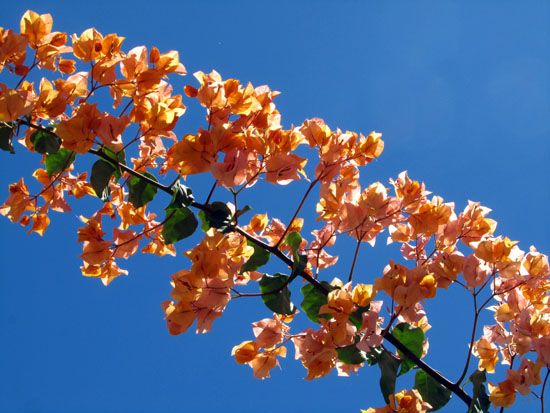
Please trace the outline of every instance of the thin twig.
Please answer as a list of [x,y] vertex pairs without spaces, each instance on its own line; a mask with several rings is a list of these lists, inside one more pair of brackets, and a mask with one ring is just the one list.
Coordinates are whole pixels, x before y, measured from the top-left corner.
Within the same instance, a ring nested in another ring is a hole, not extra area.
[[460,376],[455,383],[459,386],[463,380],[468,372],[469,366],[471,359],[473,346],[477,329],[477,325],[480,313],[477,306],[477,295],[473,294],[474,315],[474,319],[472,329],[471,336],[468,348],[468,353],[465,365],[462,372]]
[[547,367],[547,372],[544,379],[541,391],[540,398],[541,409],[541,413],[544,413],[544,397],[546,384],[547,384],[550,372],[550,368]]
[[283,233],[275,245],[275,248],[279,248],[277,247],[283,242],[286,235],[297,217],[307,198],[311,191],[314,187],[318,181],[318,178],[311,182],[301,200],[295,212],[290,221],[283,232]]
[[353,258],[348,278],[348,282],[351,282],[353,278],[353,274],[359,252],[362,241],[365,234],[363,236],[359,237],[358,236],[357,244],[355,249]]

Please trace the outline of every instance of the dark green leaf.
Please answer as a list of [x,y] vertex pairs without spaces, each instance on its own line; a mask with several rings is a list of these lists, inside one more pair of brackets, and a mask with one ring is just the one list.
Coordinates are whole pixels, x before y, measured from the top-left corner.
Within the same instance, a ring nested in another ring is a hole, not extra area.
[[119,151],[115,151],[107,147],[104,147],[100,150],[108,157],[109,157],[114,164],[119,163],[125,165],[126,165],[126,162],[125,153],[123,150]]
[[[143,206],[150,202],[155,196],[157,192],[157,187],[156,187],[142,179],[133,175],[128,181],[129,193],[129,200],[136,209]],[[157,182],[157,179],[151,173],[145,172],[142,174],[154,181]]]
[[15,131],[15,124],[11,123],[0,122],[0,149],[7,151],[13,154],[15,153],[12,141]]
[[96,194],[101,200],[105,201],[108,199],[110,192],[108,184],[116,169],[112,164],[101,159],[95,162],[92,167],[92,171],[90,180],[92,187],[96,193]]
[[[288,276],[281,274],[276,274],[272,276],[266,274],[259,280],[260,289],[263,294],[262,298],[266,306],[277,314],[282,314],[289,315],[294,313],[296,309],[290,298],[291,293],[286,284],[289,278]],[[277,292],[269,294],[265,294],[276,290]]]
[[360,329],[362,325],[362,317],[364,312],[369,310],[370,306],[371,305],[363,307],[359,307],[356,311],[351,314],[350,315],[349,320],[358,328],[356,329]]
[[254,248],[254,253],[249,259],[241,268],[241,273],[247,271],[254,271],[268,262],[270,257],[270,253],[249,240],[248,239],[247,244]]
[[109,163],[113,166],[114,170],[114,174],[118,180],[122,175],[122,171],[119,165],[121,164],[124,165],[126,164],[125,155],[125,151],[116,152],[109,148],[103,147],[101,151],[108,159],[103,158],[103,160]]
[[293,279],[297,276],[300,275],[307,265],[307,255],[303,254],[295,254],[293,262],[293,264],[291,276]]
[[240,209],[234,214],[238,218],[245,213],[253,209],[252,208],[250,205],[247,205]]
[[[424,334],[422,328],[413,327],[406,323],[399,323],[392,331],[393,335],[416,356],[420,358],[422,355],[424,338]],[[416,365],[399,352],[401,358],[403,361],[399,375],[400,376],[412,369]]]
[[52,132],[47,131],[43,130],[38,130],[31,135],[30,139],[33,144],[34,148],[38,153],[45,154],[52,154],[56,153],[59,149],[61,144],[61,139],[56,135]]
[[468,413],[489,413],[490,401],[486,391],[485,385],[486,379],[486,372],[477,370],[469,377],[469,381],[473,384],[473,393],[472,402],[469,408]]
[[376,346],[378,347],[371,347],[369,352],[367,353],[366,354],[366,361],[367,361],[369,365],[373,365],[377,364],[383,351],[384,351],[381,346]]
[[232,226],[233,219],[233,215],[229,207],[225,203],[221,202],[214,202],[208,205],[208,209],[203,211],[204,212],[203,216],[209,227],[212,227],[218,229],[223,232],[227,230]]
[[206,213],[202,210],[201,209],[198,213],[201,223],[201,230],[205,232],[206,232],[210,229],[210,225],[209,222],[206,217]]
[[163,226],[162,233],[164,240],[166,244],[172,244],[193,234],[198,225],[197,219],[189,208],[185,207],[179,208],[167,208],[166,213],[167,219]]
[[437,411],[448,403],[452,394],[447,388],[436,381],[423,370],[417,370],[415,377],[415,381],[414,388],[418,390],[422,397],[423,401],[428,403],[433,407],[428,411]]
[[61,172],[66,169],[74,162],[76,155],[74,152],[68,149],[63,148],[53,154],[46,155],[45,161],[46,171],[50,177],[54,174]]
[[184,206],[186,207],[191,205],[194,200],[194,197],[191,189],[180,183],[180,181],[176,181],[176,182],[171,188],[174,194],[170,203],[169,207],[179,207]]
[[355,365],[363,363],[367,360],[367,356],[365,352],[360,350],[356,347],[356,343],[348,346],[339,348],[336,349],[338,356],[339,360],[347,364],[353,364]]
[[[308,318],[314,322],[319,323],[319,310],[323,305],[327,304],[327,295],[324,294],[311,284],[305,284],[301,289],[304,299],[301,304],[301,307],[308,317]],[[324,281],[320,282],[330,290],[335,288],[328,283]],[[326,318],[330,318],[330,316],[323,315],[320,317]]]
[[401,363],[402,362],[390,353],[388,351],[384,350],[380,356],[378,361],[378,365],[381,371],[380,386],[381,391],[387,404],[389,401],[389,395],[395,393],[395,386],[397,375],[397,371]]

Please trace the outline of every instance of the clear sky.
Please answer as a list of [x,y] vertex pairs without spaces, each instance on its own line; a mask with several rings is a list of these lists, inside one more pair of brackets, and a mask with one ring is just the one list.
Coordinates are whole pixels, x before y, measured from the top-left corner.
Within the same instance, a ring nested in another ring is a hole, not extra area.
[[[493,209],[492,217],[499,222],[498,232],[520,242],[524,250],[533,244],[548,255],[550,248],[550,2],[534,1],[282,1],[26,1],[4,2],[0,19],[1,27],[16,28],[26,8],[54,15],[54,29],[78,34],[92,25],[105,34],[114,32],[127,37],[125,48],[156,45],[162,51],[177,49],[189,72],[218,70],[224,78],[234,77],[284,92],[277,100],[286,127],[310,117],[322,117],[332,127],[367,132],[375,130],[383,133],[387,148],[381,158],[362,173],[364,183],[394,177],[402,170],[426,182],[428,189],[463,208],[469,198]],[[267,381],[254,380],[250,368],[236,364],[229,354],[233,345],[252,338],[250,323],[271,315],[259,301],[236,300],[207,335],[184,334],[174,338],[168,334],[159,304],[170,295],[169,275],[189,264],[179,253],[177,258],[136,257],[120,264],[131,272],[129,277],[116,279],[108,288],[80,275],[80,245],[76,243],[78,204],[74,204],[74,214],[53,214],[51,226],[43,237],[26,235],[22,228],[0,218],[1,259],[0,286],[0,412],[220,412],[358,412],[360,407],[384,405],[378,390],[379,368],[363,368],[358,376],[343,379],[335,375],[311,382],[304,381],[305,371],[292,353]],[[471,319],[471,303],[456,289],[450,289],[428,305],[431,324],[429,363],[452,379],[458,377],[466,353]],[[259,189],[249,195],[256,212],[272,211],[283,218],[290,216],[305,182],[288,187],[290,192]],[[7,197],[7,185],[23,176],[28,182],[40,159],[20,149],[15,157],[0,152],[0,199]],[[363,248],[358,267],[358,279],[367,283],[380,274],[392,251],[381,243],[374,248]],[[201,123],[193,112],[179,124],[178,135],[196,129]],[[533,398],[525,398],[508,412],[529,412],[537,407]],[[349,266],[349,249],[345,241],[335,249]],[[454,399],[444,412],[465,412],[463,405]],[[347,267],[343,266],[327,272],[328,280]],[[193,243],[178,243],[178,253]],[[398,383],[398,390],[410,384],[407,379]],[[188,76],[181,84],[194,82]]]

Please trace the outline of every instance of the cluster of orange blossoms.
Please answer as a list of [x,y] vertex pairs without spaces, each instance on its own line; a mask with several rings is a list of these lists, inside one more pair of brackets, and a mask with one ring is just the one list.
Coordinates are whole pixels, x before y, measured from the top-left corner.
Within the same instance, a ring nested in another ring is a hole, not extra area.
[[[387,187],[378,181],[362,189],[359,169],[379,157],[385,147],[379,133],[362,134],[332,130],[320,119],[306,120],[301,126],[284,129],[273,99],[279,94],[264,86],[243,85],[236,79],[223,80],[217,72],[195,74],[199,86],[185,86],[185,95],[205,108],[207,126],[178,138],[174,130],[186,108],[183,95],[174,95],[167,76],[187,74],[177,52],[139,47],[123,51],[124,38],[113,34],[104,36],[93,28],[71,37],[71,47],[66,33],[52,31],[52,16],[28,11],[21,20],[20,33],[0,27],[0,72],[10,72],[16,80],[14,88],[0,82],[0,147],[13,152],[12,139],[24,129],[19,144],[42,155],[44,166],[33,173],[42,188],[33,196],[23,179],[9,187],[9,197],[0,208],[0,214],[42,235],[50,223],[49,210],[64,212],[71,210],[64,195],[101,197],[104,203],[91,217],[81,217],[84,226],[78,230],[78,242],[82,242],[82,274],[100,279],[105,285],[126,272],[117,265],[116,259],[126,259],[139,251],[152,254],[175,255],[174,242],[191,234],[197,222],[188,207],[197,207],[207,215],[213,212],[209,197],[205,204],[194,203],[191,197],[168,209],[164,221],[146,209],[158,187],[173,191],[175,187],[158,185],[157,176],[170,174],[182,177],[209,172],[217,184],[236,195],[262,180],[282,186],[306,177],[306,159],[294,153],[301,144],[315,149],[318,159],[305,198],[316,184],[320,187],[316,211],[323,226],[313,231],[311,243],[300,237],[295,245],[288,239],[300,233],[305,219],[298,217],[301,205],[288,225],[265,214],[254,215],[246,226],[236,227],[240,212],[231,203],[223,204],[229,224],[222,226],[209,219],[201,242],[185,253],[192,266],[172,275],[172,300],[162,304],[170,334],[182,334],[195,322],[198,333],[207,332],[232,298],[244,296],[235,289],[256,281],[262,286],[261,253],[282,257],[293,265],[293,275],[276,288],[260,294],[274,315],[253,324],[254,340],[245,341],[232,349],[236,362],[249,365],[257,378],[265,378],[287,352],[285,344],[291,341],[309,379],[323,377],[336,368],[340,376],[356,372],[381,345],[396,320],[424,333],[430,328],[422,303],[455,284],[477,297],[484,289],[490,297],[476,310],[493,309],[495,324],[483,327],[483,336],[469,344],[471,353],[479,359],[478,370],[493,373],[498,363],[509,365],[504,382],[489,385],[491,404],[506,407],[515,402],[516,392],[527,396],[541,381],[541,371],[550,365],[549,259],[533,247],[526,253],[508,238],[494,235],[496,222],[487,217],[490,210],[473,201],[461,212],[438,196],[430,197],[423,183],[413,180],[404,171]],[[317,304],[303,310],[320,325],[291,335],[289,325],[297,311],[275,311],[265,299],[283,300],[288,285],[297,275],[316,280],[318,271],[334,265],[339,258],[326,252],[341,234],[372,245],[384,230],[389,231],[388,243],[398,243],[406,264],[391,261],[372,284],[352,283],[353,267],[347,284],[337,279],[323,284],[327,291],[319,296],[301,291]],[[433,408],[416,389],[388,395],[388,406],[364,411],[369,413],[424,412]],[[75,158],[89,152],[101,157],[90,178],[86,173],[72,174]],[[60,76],[54,80],[28,81],[28,75],[37,68]],[[384,327],[382,293],[391,298],[389,321]],[[118,222],[109,238],[105,232],[103,218]],[[424,337],[418,357],[424,357],[429,345]],[[118,115],[103,109],[108,98]],[[124,152],[133,148],[136,156],[127,161]],[[351,361],[349,351],[364,358]],[[101,102],[91,102],[104,89]],[[90,69],[76,72],[82,62]],[[406,361],[401,353],[390,357]]]

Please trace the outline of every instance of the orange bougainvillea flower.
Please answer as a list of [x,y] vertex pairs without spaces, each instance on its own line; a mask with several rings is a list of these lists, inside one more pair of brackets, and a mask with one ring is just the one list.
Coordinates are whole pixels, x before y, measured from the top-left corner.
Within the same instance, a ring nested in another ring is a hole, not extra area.
[[232,353],[238,363],[243,364],[248,364],[253,370],[254,377],[261,379],[270,377],[270,370],[278,365],[277,357],[286,357],[287,352],[286,347],[281,344],[285,338],[289,329],[289,327],[284,323],[292,321],[292,316],[286,317],[274,313],[273,318],[261,320],[252,324],[254,334],[256,337],[256,341],[246,341],[233,348]]
[[353,312],[355,308],[354,303],[351,292],[349,290],[349,283],[347,288],[340,289],[336,289],[328,293],[327,304],[323,305],[319,310],[319,314],[329,314],[337,318],[343,317],[347,318]]
[[233,286],[238,275],[238,270],[254,252],[253,248],[247,245],[245,238],[236,233],[225,235],[211,228],[200,243],[192,249],[185,253],[192,262],[191,270],[182,270],[172,276],[172,297],[176,302],[166,301],[163,305],[166,318],[171,334],[179,334],[186,331],[195,320],[197,320],[197,333],[208,333],[215,318],[221,316],[230,298],[230,290]]
[[88,86],[89,72],[78,72],[68,77],[66,80],[62,79],[58,79],[54,81],[55,86],[56,90],[57,90],[64,95],[68,103],[73,103],[77,98],[86,96],[88,93]]
[[130,123],[127,116],[116,117],[109,114],[102,114],[99,124],[96,131],[99,138],[100,138],[104,145],[116,151],[121,150],[124,145],[122,139],[122,135],[123,133]]
[[32,110],[34,105],[33,100],[33,94],[31,90],[25,90],[29,85],[25,82],[20,90],[8,89],[4,84],[0,83],[0,121],[6,122],[10,122],[29,114]]
[[366,137],[361,134],[357,143],[356,152],[353,158],[353,162],[358,165],[365,165],[375,159],[379,157],[382,153],[384,149],[384,142],[381,138],[382,134],[373,131],[368,135]]
[[40,45],[42,40],[49,34],[50,34],[53,26],[53,20],[51,14],[44,14],[40,15],[34,11],[28,10],[23,16],[20,23],[21,34],[27,38],[31,47],[36,48]]
[[396,195],[403,205],[406,212],[414,212],[418,210],[423,203],[427,202],[426,196],[430,194],[430,192],[426,191],[424,183],[410,179],[406,171],[402,171],[398,176],[397,180],[390,179],[390,183],[394,186]]
[[332,133],[329,127],[325,124],[323,120],[319,118],[305,120],[300,130],[305,137],[310,147],[321,147],[325,145],[328,141]]
[[489,399],[492,405],[496,407],[508,407],[512,405],[515,401],[516,397],[514,383],[510,380],[506,380],[501,382],[496,386],[490,383],[489,382],[488,387],[490,394]]
[[370,408],[366,410],[361,410],[362,413],[425,413],[433,407],[428,403],[424,402],[419,392],[415,389],[411,390],[403,390],[400,392],[389,396],[389,403],[387,406],[380,408]]
[[282,322],[281,317],[276,314],[275,313],[273,318],[267,318],[256,322],[252,324],[254,334],[256,338],[256,344],[260,347],[268,349],[273,347],[282,342],[289,329],[287,325]]
[[226,106],[227,102],[224,85],[221,77],[219,73],[213,70],[210,74],[206,74],[199,70],[198,72],[194,73],[194,77],[198,80],[201,86],[196,92],[196,99],[204,106],[211,109],[222,109]]
[[256,214],[251,218],[250,223],[244,228],[249,232],[255,233],[259,235],[264,231],[264,230],[267,226],[269,221],[267,214]]
[[267,158],[266,165],[266,180],[272,183],[276,183],[280,185],[286,185],[295,180],[300,179],[300,174],[304,174],[303,170],[308,160],[297,155],[293,154],[277,153],[279,154],[272,155]]
[[151,63],[155,65],[156,70],[164,74],[175,73],[181,75],[185,75],[187,72],[184,65],[180,62],[179,55],[178,51],[171,51],[161,54],[155,46],[151,50],[149,59]]
[[99,278],[105,286],[108,286],[113,280],[121,275],[128,275],[128,271],[121,269],[116,263],[114,259],[108,259],[100,265],[90,265],[85,262],[81,269],[83,275],[87,277]]
[[3,205],[0,208],[0,214],[5,216],[13,222],[18,221],[23,213],[27,210],[32,209],[32,206],[29,201],[29,191],[22,177],[18,182],[10,185],[9,190],[10,195]]
[[40,83],[40,94],[36,106],[34,110],[37,115],[45,119],[58,117],[64,112],[67,105],[67,97],[59,91],[54,89],[54,85],[46,79],[44,77]]
[[285,346],[281,346],[276,348],[272,350],[267,350],[263,352],[256,355],[253,360],[248,363],[253,370],[254,377],[260,379],[270,378],[270,371],[279,364],[276,356],[282,357],[286,357],[287,352]]
[[0,28],[0,71],[1,73],[5,65],[14,65],[16,73],[21,70],[26,70],[28,69],[24,66],[26,54],[27,40],[25,36],[8,29]]
[[322,328],[317,331],[311,329],[307,329],[300,334],[292,338],[295,348],[296,359],[300,360],[307,371],[306,381],[322,377],[328,374],[336,366],[337,356],[336,347],[332,342],[331,336],[326,329]]
[[103,37],[94,27],[86,30],[78,37],[72,34],[73,52],[75,56],[85,62],[94,60],[101,56],[103,47],[102,43],[103,41]]
[[196,315],[190,303],[186,302],[182,302],[176,303],[168,301],[165,301],[162,305],[170,334],[175,335],[183,333],[192,325],[196,318]]
[[55,133],[61,138],[63,147],[78,153],[84,153],[92,148],[96,136],[101,124],[101,114],[97,109],[96,104],[82,104],[71,118],[60,122],[55,129]]
[[417,212],[411,214],[409,218],[409,222],[413,228],[416,234],[420,234],[431,235],[437,232],[440,226],[448,223],[453,212],[454,207],[454,203],[444,204],[442,197],[433,197],[433,199],[420,206]]
[[76,70],[76,63],[74,60],[68,59],[60,59],[58,63],[58,68],[60,72],[67,74],[71,74],[75,72]]
[[258,352],[258,346],[255,341],[244,341],[238,345],[233,347],[231,354],[239,364],[246,364],[253,360],[257,356]]
[[184,176],[208,171],[212,165],[216,162],[216,148],[209,132],[208,131],[200,130],[198,135],[185,135],[179,142],[172,146],[168,152],[168,167],[177,171]]
[[513,247],[518,243],[506,237],[499,237],[491,239],[484,240],[475,245],[475,255],[479,258],[489,263],[506,262],[509,260],[509,256]]
[[376,294],[376,292],[372,284],[358,284],[353,288],[352,297],[353,301],[356,305],[360,307],[364,307],[368,306]]
[[134,231],[130,230],[122,231],[117,228],[113,229],[113,241],[115,245],[113,252],[113,257],[118,258],[123,258],[127,259],[136,253],[138,249],[141,236]]
[[498,361],[498,349],[495,345],[490,342],[485,338],[482,338],[475,342],[472,350],[474,355],[479,358],[478,369],[481,370],[485,370],[490,373],[494,373],[496,364]]
[[49,225],[50,223],[50,219],[47,214],[43,213],[39,213],[32,216],[33,220],[33,224],[30,230],[30,232],[35,232],[41,236],[42,236]]

